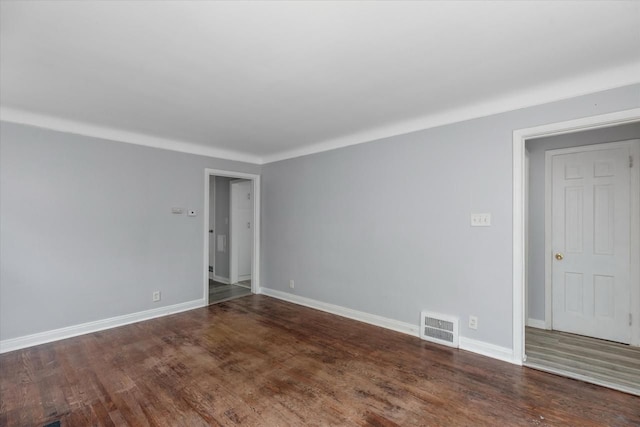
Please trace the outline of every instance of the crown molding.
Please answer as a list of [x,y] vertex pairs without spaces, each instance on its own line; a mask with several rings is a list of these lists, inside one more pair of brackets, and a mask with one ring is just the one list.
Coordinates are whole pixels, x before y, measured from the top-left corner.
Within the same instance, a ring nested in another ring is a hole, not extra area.
[[8,107],[0,106],[0,120],[15,123],[97,138],[125,143],[198,155],[261,165],[262,161],[260,157],[240,152],[204,146],[195,143],[165,138],[86,123]]
[[479,118],[577,97],[626,86],[640,83],[640,60],[629,64],[573,78],[561,80],[548,84],[516,92],[484,102],[477,103],[443,112],[372,129],[294,149],[280,152],[263,158],[263,164],[299,157],[396,136],[436,127]]
[[195,143],[159,137],[102,126],[6,107],[0,105],[0,120],[126,143],[198,155],[261,165],[364,143],[427,129],[526,108],[640,83],[640,61],[628,64],[516,92],[490,100],[442,112],[371,129],[289,150],[282,151],[263,157],[246,153],[206,146]]

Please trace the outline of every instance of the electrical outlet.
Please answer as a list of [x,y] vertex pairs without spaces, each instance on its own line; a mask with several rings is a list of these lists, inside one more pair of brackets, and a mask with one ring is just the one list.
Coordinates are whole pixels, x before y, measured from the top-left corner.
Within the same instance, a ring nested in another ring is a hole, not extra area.
[[472,329],[477,330],[478,326],[478,318],[475,316],[469,316],[469,328]]
[[294,280],[290,280],[289,282],[289,286],[292,290],[295,287]]
[[154,291],[152,295],[152,300],[153,302],[157,302],[161,300],[161,292],[159,291]]

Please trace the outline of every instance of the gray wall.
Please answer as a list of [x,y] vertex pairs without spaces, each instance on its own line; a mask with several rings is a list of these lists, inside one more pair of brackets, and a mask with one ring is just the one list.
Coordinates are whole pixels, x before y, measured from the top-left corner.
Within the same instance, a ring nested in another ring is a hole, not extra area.
[[229,227],[230,205],[230,182],[233,178],[223,177],[216,177],[216,235],[220,234],[226,236],[227,244],[225,252],[216,251],[216,275],[225,278],[229,278],[229,268],[230,264],[229,251]]
[[[261,172],[258,166],[97,139],[2,122],[0,128],[0,334],[2,340],[203,298],[203,238],[204,168],[214,168],[253,173]],[[197,218],[170,214],[173,206],[198,210]],[[153,304],[151,297],[154,290],[162,291],[162,301]]]
[[549,150],[640,138],[640,123],[632,124],[544,138],[535,139],[527,142],[527,147],[530,157],[529,200],[529,233],[528,296],[529,318],[541,320],[545,320],[545,179],[545,152]]
[[[549,104],[463,122],[340,149],[264,165],[262,172],[262,286],[418,325],[420,310],[424,308],[461,317],[461,336],[507,347],[512,345],[512,132],[518,129],[633,108],[640,106],[640,84]],[[470,212],[492,212],[492,228],[470,228]],[[468,315],[478,315],[479,330],[467,329]],[[288,279],[295,279],[296,289],[288,289]]]
[[[299,158],[258,166],[167,151],[0,122],[0,340],[202,298],[204,167],[262,174],[262,285],[417,325],[421,308],[461,316],[461,335],[506,347],[512,346],[512,130],[640,106],[640,84],[536,107],[529,108]],[[470,228],[470,212],[492,212],[492,228]],[[171,206],[197,209],[197,218],[170,214]],[[466,327],[469,314],[480,318],[477,332]],[[151,303],[152,290],[162,290],[162,302]],[[288,289],[289,279],[296,280],[296,289]]]

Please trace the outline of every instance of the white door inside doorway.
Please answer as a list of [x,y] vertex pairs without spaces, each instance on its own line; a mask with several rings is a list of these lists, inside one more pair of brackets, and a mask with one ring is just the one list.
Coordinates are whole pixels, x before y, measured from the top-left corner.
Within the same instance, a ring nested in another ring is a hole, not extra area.
[[603,144],[549,151],[548,158],[551,163],[551,254],[552,320],[553,329],[625,343],[631,342],[630,253],[631,189],[630,160],[631,142]]
[[247,180],[231,180],[230,201],[231,208],[230,223],[230,283],[234,284],[240,281],[250,280],[252,276],[251,271],[252,266],[253,218],[253,207],[252,182]]
[[209,261],[208,266],[209,279],[215,279],[215,270],[216,262],[215,258],[216,246],[216,235],[215,231],[216,225],[215,221],[216,197],[215,187],[216,185],[216,176],[210,176],[209,199],[209,221],[208,232],[209,246],[208,257]]

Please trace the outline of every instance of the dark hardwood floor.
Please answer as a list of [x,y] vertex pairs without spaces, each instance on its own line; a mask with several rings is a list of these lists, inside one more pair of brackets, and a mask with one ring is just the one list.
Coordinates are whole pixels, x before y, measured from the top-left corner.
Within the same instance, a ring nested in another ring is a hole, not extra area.
[[343,425],[394,426],[640,426],[640,398],[620,392],[424,342],[416,338],[259,295],[254,295],[196,310],[0,355],[0,426],[41,426],[60,419],[62,426],[198,426],[221,425],[272,426]]

